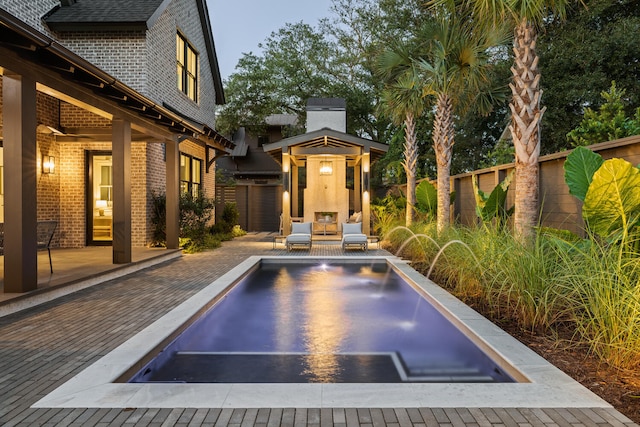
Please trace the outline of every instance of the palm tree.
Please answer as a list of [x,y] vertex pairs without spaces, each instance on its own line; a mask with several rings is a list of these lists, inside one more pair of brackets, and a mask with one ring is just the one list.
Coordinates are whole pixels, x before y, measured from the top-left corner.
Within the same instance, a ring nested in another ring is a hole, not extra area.
[[512,96],[509,106],[512,114],[510,128],[516,156],[516,185],[514,227],[516,235],[523,241],[529,240],[538,219],[538,182],[539,176],[538,163],[540,152],[540,122],[545,110],[541,105],[540,73],[536,48],[538,29],[545,19],[552,17],[564,18],[569,5],[579,0],[435,0],[431,4],[451,6],[454,2],[459,7],[471,9],[478,22],[490,27],[499,22],[509,22],[514,31],[513,48],[515,59],[512,68],[512,81],[510,85]]
[[407,179],[407,200],[405,224],[408,228],[412,224],[414,217],[416,194],[416,174],[418,155],[418,148],[415,127],[415,121],[424,111],[426,107],[421,80],[414,65],[410,52],[411,48],[408,44],[399,43],[384,51],[378,58],[376,66],[376,73],[386,81],[381,97],[381,110],[397,125],[404,124],[404,148],[402,165],[405,171]]
[[437,165],[437,192],[438,196],[437,217],[437,229],[439,234],[450,225],[450,171],[455,132],[454,123],[455,112],[464,114],[472,108],[481,113],[489,113],[494,103],[500,96],[500,90],[493,85],[491,71],[493,67],[491,49],[505,41],[504,32],[499,25],[488,31],[474,31],[463,16],[447,15],[427,27],[423,37],[430,41],[426,57],[419,60],[419,66],[424,77],[424,94],[436,98],[436,109],[433,130],[433,140]]

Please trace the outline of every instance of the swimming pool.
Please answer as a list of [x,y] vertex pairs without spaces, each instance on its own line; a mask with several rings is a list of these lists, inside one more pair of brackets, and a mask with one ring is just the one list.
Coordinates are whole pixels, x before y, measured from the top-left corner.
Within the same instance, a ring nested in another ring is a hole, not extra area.
[[191,383],[351,383],[438,382],[513,382],[512,378],[473,342],[472,338],[456,327],[386,262],[315,262],[309,264],[293,263],[263,263],[222,296],[212,307],[196,319],[175,339],[128,381],[135,383],[158,382]]
[[[581,407],[607,407],[611,406],[444,290],[417,272],[401,259],[392,256],[384,257],[357,256],[347,257],[254,257],[248,258],[84,370],[34,404],[35,408],[358,408],[427,407],[443,408],[522,407],[566,408]],[[356,262],[361,264],[380,262],[389,266],[416,289],[450,321],[487,354],[516,382],[508,383],[413,382],[397,383],[132,383],[127,382],[156,355],[179,336],[189,324],[206,312],[230,289],[262,265],[287,263],[318,264],[323,262]]]

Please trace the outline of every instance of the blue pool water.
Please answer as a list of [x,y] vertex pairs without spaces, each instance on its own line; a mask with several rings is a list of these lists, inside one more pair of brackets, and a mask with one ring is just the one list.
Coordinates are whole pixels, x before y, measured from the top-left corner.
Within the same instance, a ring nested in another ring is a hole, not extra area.
[[363,383],[368,382],[513,382],[512,378],[409,284],[385,263],[364,265],[352,264],[307,265],[303,264],[265,264],[244,278],[162,350],[159,354],[131,378],[130,382],[250,383],[275,382]]

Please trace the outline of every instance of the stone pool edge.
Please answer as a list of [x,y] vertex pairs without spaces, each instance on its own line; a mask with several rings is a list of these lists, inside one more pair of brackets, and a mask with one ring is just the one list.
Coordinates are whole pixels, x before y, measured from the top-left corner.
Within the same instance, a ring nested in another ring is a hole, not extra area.
[[[258,408],[291,407],[317,408],[398,407],[597,407],[610,408],[611,405],[597,396],[443,289],[417,272],[401,259],[394,256],[326,257],[252,256],[238,265],[43,398],[34,404],[33,408],[143,408]],[[481,341],[525,376],[531,382],[510,384],[424,384],[420,383],[400,384],[133,384],[113,382],[130,369],[134,363],[173,333],[177,325],[181,325],[219,294],[263,261],[283,263],[298,262],[368,262],[383,261],[389,263],[404,276],[412,281],[459,323],[479,337]]]

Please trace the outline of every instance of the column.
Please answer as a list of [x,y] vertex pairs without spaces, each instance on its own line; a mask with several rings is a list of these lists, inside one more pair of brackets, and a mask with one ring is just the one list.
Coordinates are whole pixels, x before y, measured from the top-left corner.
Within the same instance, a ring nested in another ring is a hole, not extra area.
[[282,207],[283,233],[285,236],[290,234],[291,212],[291,197],[290,193],[291,181],[291,173],[290,166],[291,168],[290,156],[288,152],[285,152],[286,148],[283,148],[282,159],[283,186],[282,203]]
[[299,217],[301,216],[299,210],[299,167],[292,163],[291,166],[291,198],[292,212],[292,216]]
[[166,245],[167,249],[179,249],[179,221],[180,217],[179,206],[179,162],[180,158],[179,151],[179,143],[175,140],[165,142],[166,152],[166,190],[165,194],[166,198]]
[[131,253],[131,123],[115,117],[112,122],[112,147],[113,169],[113,264],[123,264],[132,262]]
[[37,166],[37,154],[36,131],[37,124],[36,109],[36,80],[17,75],[9,75],[6,70],[3,79],[3,114],[5,202],[4,249],[4,293],[18,293],[31,291],[37,289],[37,182],[36,178]]
[[362,156],[362,180],[363,178],[362,186],[362,213],[363,233],[370,236],[371,230],[371,222],[370,203],[371,199],[370,180],[370,153],[368,148],[366,148]]
[[362,186],[362,170],[361,163],[359,163],[354,166],[354,187],[353,191],[354,197],[354,212],[362,212],[362,193],[363,195]]

